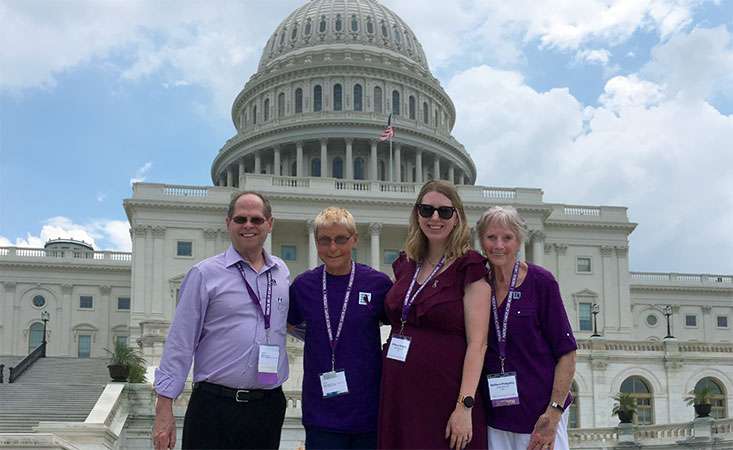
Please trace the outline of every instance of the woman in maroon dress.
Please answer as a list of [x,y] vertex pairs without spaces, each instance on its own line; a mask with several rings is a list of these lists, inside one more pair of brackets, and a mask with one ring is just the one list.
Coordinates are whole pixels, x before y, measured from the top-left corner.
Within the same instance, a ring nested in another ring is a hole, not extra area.
[[462,203],[454,186],[446,181],[433,180],[423,186],[411,214],[405,251],[393,264],[396,281],[385,301],[385,308],[392,328],[390,338],[385,348],[381,383],[378,437],[378,447],[384,449],[487,448],[487,433],[485,411],[476,395],[487,343],[490,287],[486,281],[485,259],[469,247],[469,232]]

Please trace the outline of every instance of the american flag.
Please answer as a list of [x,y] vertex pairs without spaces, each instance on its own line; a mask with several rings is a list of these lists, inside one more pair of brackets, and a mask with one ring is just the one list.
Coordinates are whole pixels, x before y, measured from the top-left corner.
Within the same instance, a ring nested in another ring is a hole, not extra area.
[[390,139],[390,140],[394,137],[395,133],[394,127],[392,126],[391,125],[391,115],[392,117],[391,113],[388,118],[387,126],[386,127],[379,138],[379,141],[384,141]]

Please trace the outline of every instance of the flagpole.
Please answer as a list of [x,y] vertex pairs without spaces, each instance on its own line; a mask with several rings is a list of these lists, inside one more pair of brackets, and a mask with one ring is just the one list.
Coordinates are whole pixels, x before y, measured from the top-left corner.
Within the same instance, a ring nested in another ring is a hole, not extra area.
[[392,182],[396,181],[394,179],[393,172],[394,168],[393,161],[392,140],[392,137],[390,137],[389,140],[389,153],[390,169],[389,173],[390,181]]

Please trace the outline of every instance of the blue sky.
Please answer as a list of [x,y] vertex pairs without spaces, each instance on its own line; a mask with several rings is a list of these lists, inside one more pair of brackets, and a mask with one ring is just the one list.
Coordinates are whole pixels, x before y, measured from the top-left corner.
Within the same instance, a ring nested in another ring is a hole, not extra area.
[[[640,224],[631,237],[630,263],[633,270],[718,273],[733,273],[733,29],[733,1],[662,0],[506,1],[493,0],[429,1],[385,0],[412,28],[426,51],[431,68],[455,102],[458,117],[453,133],[475,158],[481,185],[541,187],[549,203],[628,206],[630,219]],[[194,2],[0,1],[0,245],[40,246],[47,238],[70,237],[91,241],[101,249],[129,249],[129,238],[122,200],[131,196],[131,180],[194,185],[211,184],[209,172],[213,156],[234,131],[229,114],[232,100],[258,65],[260,50],[281,19],[304,2],[295,0]]]

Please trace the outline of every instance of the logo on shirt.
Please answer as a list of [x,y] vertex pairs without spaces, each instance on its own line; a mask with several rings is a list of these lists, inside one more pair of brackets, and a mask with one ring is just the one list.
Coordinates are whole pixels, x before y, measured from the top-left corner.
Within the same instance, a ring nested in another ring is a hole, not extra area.
[[360,292],[358,297],[359,301],[359,305],[369,305],[369,304],[371,300],[371,293],[369,292]]
[[510,293],[513,301],[521,299],[522,293],[523,292],[515,291]]

